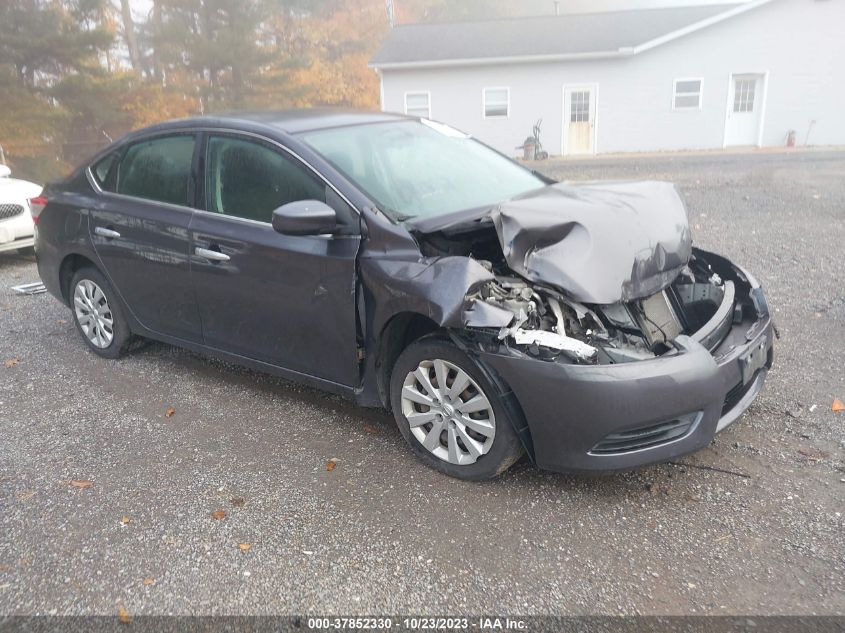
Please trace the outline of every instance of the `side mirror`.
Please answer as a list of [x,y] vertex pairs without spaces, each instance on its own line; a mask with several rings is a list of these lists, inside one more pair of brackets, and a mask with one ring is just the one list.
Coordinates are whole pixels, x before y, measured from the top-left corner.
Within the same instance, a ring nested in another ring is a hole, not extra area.
[[11,173],[11,171],[9,167],[5,165],[0,164],[0,178],[10,177]]
[[272,218],[272,225],[275,231],[288,235],[311,235],[330,234],[336,229],[337,223],[336,211],[323,202],[315,200],[304,200],[286,204],[273,211]]

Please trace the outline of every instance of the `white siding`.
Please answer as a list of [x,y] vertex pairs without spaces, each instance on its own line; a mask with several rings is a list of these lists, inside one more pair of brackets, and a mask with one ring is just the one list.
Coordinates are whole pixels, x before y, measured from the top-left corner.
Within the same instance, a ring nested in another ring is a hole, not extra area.
[[[402,112],[405,91],[431,91],[432,117],[464,130],[510,155],[518,155],[516,148],[530,133],[534,121],[543,118],[541,139],[546,150],[555,155],[562,152],[563,84],[598,84],[596,147],[598,153],[717,148],[723,146],[730,73],[768,73],[762,146],[784,146],[788,130],[795,130],[798,144],[803,144],[809,133],[809,145],[845,144],[845,40],[840,29],[845,23],[845,0],[775,0],[771,3],[630,58],[573,62],[383,71],[384,110]],[[676,78],[703,78],[702,109],[672,111],[673,82]],[[510,88],[510,116],[506,119],[483,119],[481,103],[482,88],[493,86]]]
[[[708,0],[704,2],[700,0],[561,0],[559,7],[562,14],[571,14],[619,11],[643,8],[655,8],[685,6],[692,6],[706,4],[733,4],[745,2],[750,0]],[[541,0],[536,4],[526,3],[529,8],[551,13],[555,10],[553,0]]]

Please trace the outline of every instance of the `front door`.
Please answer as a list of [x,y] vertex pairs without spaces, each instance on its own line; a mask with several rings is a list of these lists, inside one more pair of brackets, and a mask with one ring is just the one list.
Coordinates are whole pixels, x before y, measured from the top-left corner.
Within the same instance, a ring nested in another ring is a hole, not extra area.
[[[355,268],[360,236],[353,220],[358,216],[318,176],[296,159],[269,142],[234,135],[213,134],[208,137],[204,151],[205,175],[205,211],[197,211],[190,226],[193,280],[201,317],[204,342],[209,346],[345,386],[354,386],[358,380]],[[278,234],[271,226],[272,211],[288,202],[317,198],[339,211],[340,227],[335,235],[295,236]]]
[[565,86],[564,93],[563,155],[591,154],[595,153],[595,138],[596,92],[595,86],[590,85],[586,86]]
[[764,76],[757,74],[732,74],[727,112],[725,139],[725,146],[738,146],[759,145],[760,127],[762,123],[762,100],[764,84]]
[[89,225],[91,240],[105,273],[137,321],[154,332],[194,342],[201,341],[201,328],[190,272],[188,227],[193,213],[194,180],[191,172],[196,137],[192,134],[173,134],[139,141],[129,146],[118,163],[108,170],[111,176],[97,182],[104,190],[91,206]]

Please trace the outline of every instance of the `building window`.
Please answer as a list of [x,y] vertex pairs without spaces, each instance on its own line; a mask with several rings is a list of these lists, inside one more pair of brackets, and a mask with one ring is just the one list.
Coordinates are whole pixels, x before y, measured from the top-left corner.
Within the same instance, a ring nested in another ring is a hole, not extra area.
[[405,95],[405,114],[412,116],[426,118],[430,118],[431,114],[430,101],[430,92],[407,92]]
[[590,90],[584,91],[573,91],[570,96],[570,123],[590,122]]
[[674,81],[673,110],[680,110],[701,109],[701,102],[703,79],[677,79]]
[[733,112],[738,113],[753,112],[757,79],[753,78],[750,79],[736,79],[734,89],[734,97]]
[[483,106],[484,118],[505,118],[509,117],[509,88],[485,88],[483,91]]

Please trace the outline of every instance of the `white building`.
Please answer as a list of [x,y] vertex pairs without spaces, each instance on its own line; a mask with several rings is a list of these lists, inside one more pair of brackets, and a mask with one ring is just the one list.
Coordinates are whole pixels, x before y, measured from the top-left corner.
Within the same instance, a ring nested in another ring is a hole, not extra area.
[[796,145],[845,145],[845,0],[756,0],[744,3],[537,16],[516,19],[396,26],[370,62],[381,76],[381,109],[431,117],[459,128],[513,156],[538,119],[542,119],[541,143],[549,153],[569,155],[617,152],[719,148],[730,146],[784,146],[791,133]]

